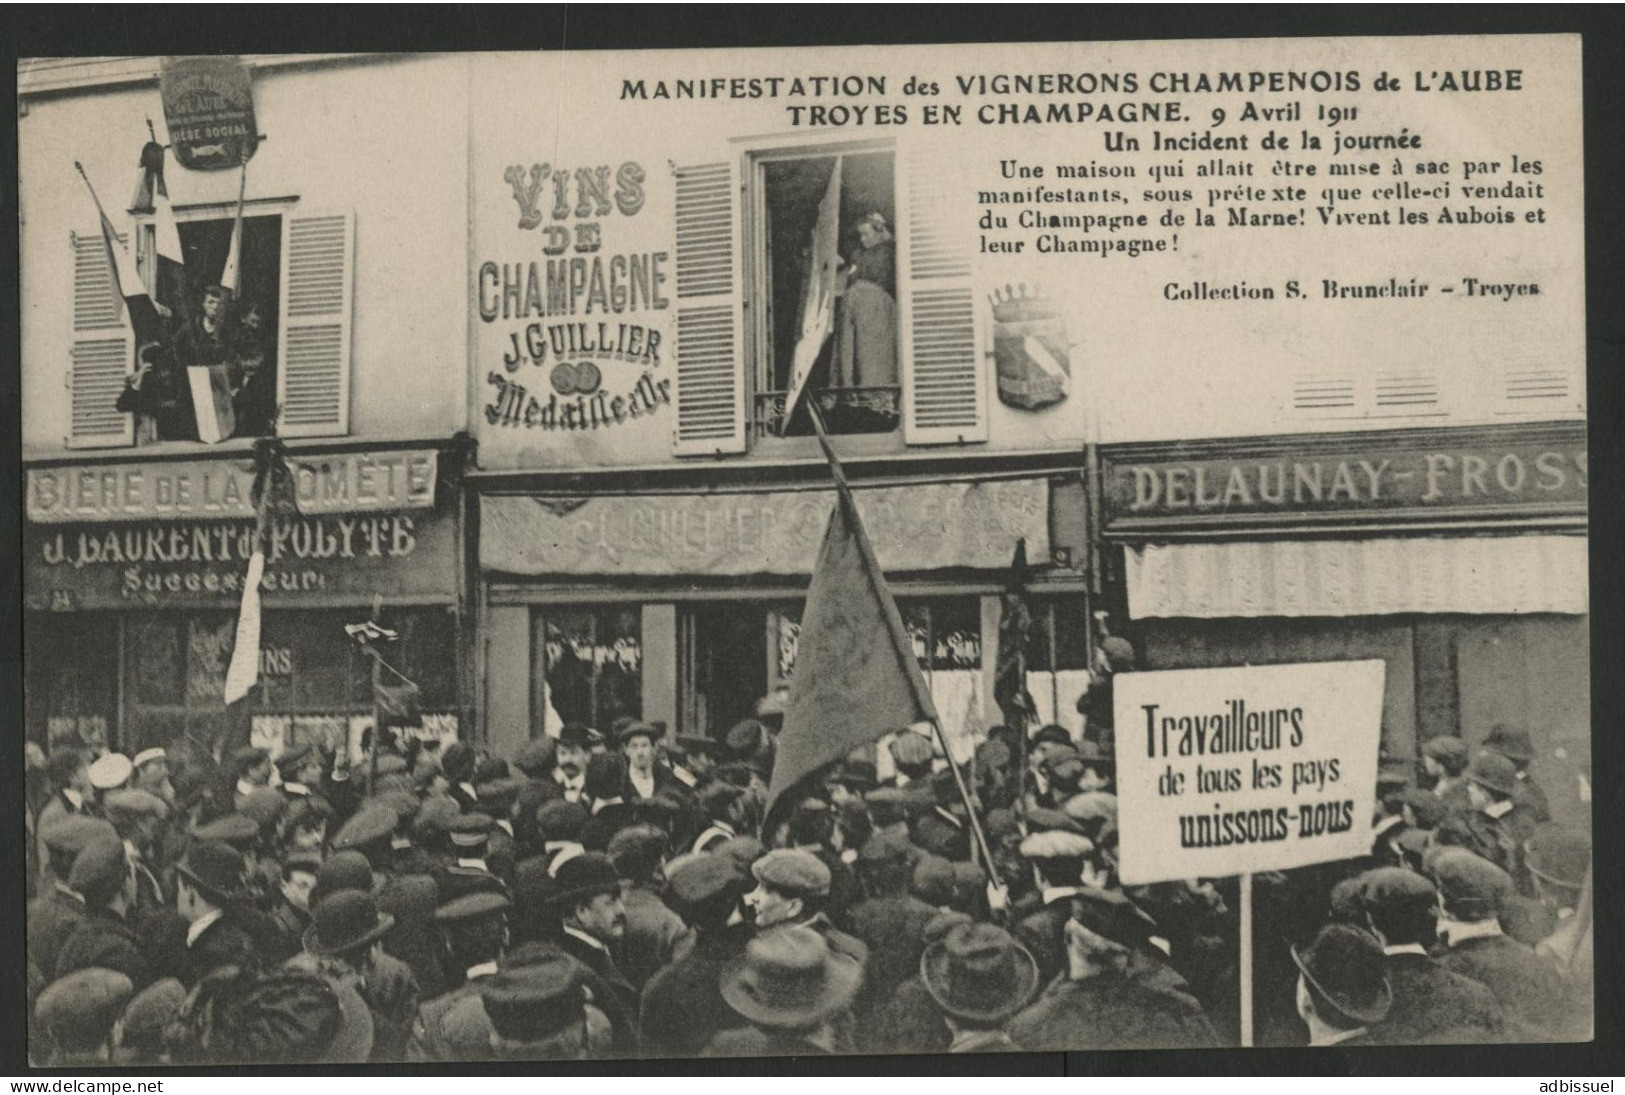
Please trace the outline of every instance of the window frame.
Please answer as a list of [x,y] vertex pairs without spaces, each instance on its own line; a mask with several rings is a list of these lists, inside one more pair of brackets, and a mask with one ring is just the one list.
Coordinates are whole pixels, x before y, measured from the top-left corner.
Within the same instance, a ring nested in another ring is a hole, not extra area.
[[[890,153],[893,157],[893,210],[899,237],[908,223],[907,195],[899,179],[904,150],[894,136],[855,137],[842,132],[747,139],[738,143],[742,209],[741,232],[742,366],[748,452],[772,456],[810,456],[818,453],[816,437],[783,437],[755,431],[757,395],[766,389],[766,373],[772,341],[767,304],[768,269],[767,244],[766,165],[770,163],[853,154]],[[900,417],[898,427],[886,433],[842,434],[843,449],[858,455],[906,451]],[[908,394],[900,376],[899,415]],[[899,269],[899,296],[904,292]]]

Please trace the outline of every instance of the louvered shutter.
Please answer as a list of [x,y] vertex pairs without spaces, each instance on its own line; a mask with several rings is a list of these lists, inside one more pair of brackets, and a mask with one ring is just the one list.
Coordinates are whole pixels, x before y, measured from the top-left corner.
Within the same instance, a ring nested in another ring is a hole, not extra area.
[[115,291],[103,237],[99,227],[70,236],[73,264],[71,349],[68,362],[69,427],[65,442],[69,448],[127,447],[134,443],[134,415],[120,412],[115,407],[134,362],[134,338],[122,300]]
[[284,215],[282,222],[282,269],[280,290],[277,395],[282,412],[279,434],[290,437],[343,435],[348,432],[353,294],[354,214],[301,212]]
[[677,298],[676,409],[673,450],[676,455],[737,453],[745,451],[745,397],[742,354],[742,315],[739,266],[739,204],[733,166],[728,161],[676,169],[676,294]]
[[973,216],[963,208],[963,181],[949,164],[919,151],[897,156],[897,190],[903,201],[899,275],[899,311],[904,441],[917,445],[985,442],[988,437],[989,353],[984,302],[977,300],[973,287],[971,257]]

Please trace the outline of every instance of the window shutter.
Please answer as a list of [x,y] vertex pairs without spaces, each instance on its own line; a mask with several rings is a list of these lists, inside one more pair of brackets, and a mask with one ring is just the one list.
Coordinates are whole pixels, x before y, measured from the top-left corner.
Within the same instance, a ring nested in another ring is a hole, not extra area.
[[282,217],[282,271],[279,304],[277,398],[282,414],[278,434],[289,437],[336,436],[348,433],[353,295],[354,213],[289,213]]
[[123,302],[114,288],[102,232],[99,227],[70,235],[73,262],[72,331],[68,376],[70,396],[69,430],[65,442],[70,449],[129,446],[134,444],[134,415],[117,411],[116,406],[127,376],[133,370],[134,340]]
[[739,270],[739,204],[733,166],[727,161],[676,168],[676,293],[677,297],[676,406],[673,452],[679,456],[745,452],[745,399],[742,354],[742,313]]
[[972,278],[971,247],[973,218],[950,183],[962,181],[953,168],[918,150],[897,156],[898,192],[903,200],[899,279],[899,310],[904,441],[912,445],[984,442],[988,439],[989,361],[985,310],[975,295]]

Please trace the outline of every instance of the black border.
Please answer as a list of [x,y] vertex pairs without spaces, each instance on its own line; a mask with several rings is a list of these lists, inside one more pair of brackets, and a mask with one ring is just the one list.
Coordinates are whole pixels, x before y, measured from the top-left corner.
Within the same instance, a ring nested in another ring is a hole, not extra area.
[[[1592,677],[1597,846],[1596,905],[1604,918],[1620,907],[1621,738],[1609,716],[1625,707],[1621,691],[1625,653],[1617,626],[1621,578],[1616,566],[1620,513],[1620,371],[1625,362],[1625,308],[1620,307],[1625,208],[1618,199],[1621,161],[1621,49],[1625,19],[1617,8],[1568,6],[1094,6],[919,7],[682,6],[655,7],[535,6],[501,9],[472,5],[417,7],[88,6],[16,6],[0,11],[0,51],[11,73],[19,56],[245,52],[627,49],[1367,35],[1578,33],[1583,35],[1589,411],[1592,430],[1592,665],[1606,668]],[[1498,1075],[1586,1079],[1625,1072],[1620,1004],[1618,932],[1597,937],[1597,1041],[1588,1045],[1416,1047],[1376,1050],[1232,1050],[1166,1053],[804,1059],[776,1061],[626,1062],[549,1069],[567,1075],[895,1074],[1140,1075]],[[0,290],[12,334],[0,341],[0,543],[4,545],[4,621],[0,625],[0,725],[19,726],[22,697],[20,551],[21,491],[17,265],[0,261]],[[0,144],[7,182],[0,225],[6,257],[17,255],[16,88],[8,80],[4,139]],[[0,1072],[23,1074],[22,980],[6,978],[0,997]],[[0,877],[18,877],[22,866],[22,826],[0,824]],[[0,802],[17,802],[21,792],[20,740],[11,740],[0,768]],[[6,903],[0,944],[22,945],[23,892],[17,886]],[[411,1068],[412,1074],[504,1074],[500,1068]],[[331,1071],[386,1076],[405,1069],[369,1068]],[[206,1069],[197,1076],[245,1074],[259,1070]]]

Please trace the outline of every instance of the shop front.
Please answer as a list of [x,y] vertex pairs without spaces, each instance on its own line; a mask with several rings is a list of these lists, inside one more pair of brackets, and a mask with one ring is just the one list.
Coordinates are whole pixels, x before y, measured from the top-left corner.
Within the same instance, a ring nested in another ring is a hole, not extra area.
[[[835,498],[826,481],[777,486],[565,494],[545,490],[482,494],[479,503],[479,556],[483,582],[485,730],[495,747],[580,720],[602,728],[624,714],[662,725],[670,732],[721,735],[792,678],[806,585]],[[1018,539],[1025,540],[1033,567],[1032,687],[1047,718],[1076,718],[1074,706],[1086,660],[1083,637],[1089,614],[1084,565],[1084,493],[1080,459],[1043,475],[902,479],[856,489],[859,508],[893,590],[945,728],[959,750],[1001,719],[992,697],[1000,598]]]
[[[250,460],[235,458],[31,466],[28,470],[25,552],[27,735],[43,745],[78,741],[131,753],[154,746],[210,749],[230,724],[222,695],[254,529]],[[339,452],[296,450],[290,457],[301,512],[270,530],[263,581],[260,685],[229,717],[250,719],[253,739],[272,748],[315,737],[331,744],[373,714],[370,663],[345,633],[344,625],[367,619],[378,602],[382,622],[401,636],[389,651],[390,662],[419,685],[428,728],[452,733],[466,717],[459,696],[459,528],[455,483],[446,481],[448,454],[433,448]]]
[[1108,595],[1125,613],[1150,669],[1374,658],[1387,662],[1382,754],[1387,769],[1409,772],[1420,741],[1441,734],[1458,735],[1474,746],[1499,722],[1528,728],[1538,749],[1532,772],[1548,792],[1556,820],[1578,822],[1585,810],[1577,791],[1590,759],[1586,438],[1582,422],[1498,427],[1289,436],[1204,443],[1106,446],[1101,452]]

